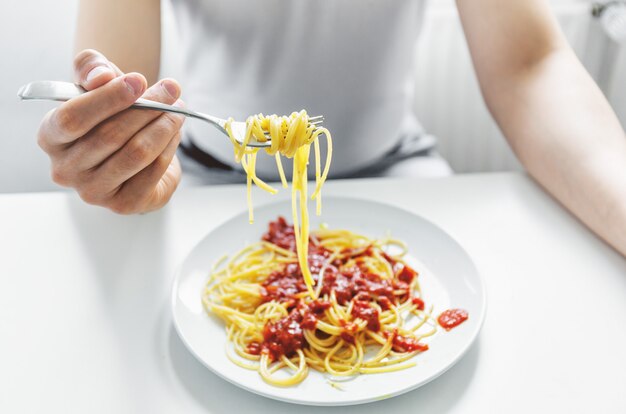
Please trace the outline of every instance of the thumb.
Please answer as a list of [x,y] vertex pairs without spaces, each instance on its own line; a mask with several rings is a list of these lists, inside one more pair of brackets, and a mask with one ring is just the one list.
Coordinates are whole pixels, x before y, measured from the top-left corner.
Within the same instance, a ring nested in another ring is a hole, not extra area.
[[93,90],[107,83],[113,79],[124,74],[119,69],[102,54],[96,50],[86,49],[77,54],[74,60],[74,73],[75,81],[87,90]]

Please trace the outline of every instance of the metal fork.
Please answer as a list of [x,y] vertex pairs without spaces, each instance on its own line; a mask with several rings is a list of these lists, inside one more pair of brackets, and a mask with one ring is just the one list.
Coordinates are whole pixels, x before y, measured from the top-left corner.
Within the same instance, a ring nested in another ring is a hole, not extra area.
[[[27,84],[21,87],[18,92],[18,96],[23,100],[42,100],[65,101],[79,96],[88,92],[80,86],[69,82],[55,81],[36,81]],[[140,109],[145,109],[176,113],[205,121],[217,128],[223,134],[228,135],[225,126],[227,120],[187,109],[140,98],[131,106]],[[231,128],[235,140],[241,144],[245,135],[246,129],[246,123],[235,121],[231,123]],[[269,133],[265,133],[269,141],[261,142],[251,138],[248,146],[261,148],[271,146]],[[323,116],[315,116],[309,118],[310,124],[316,127],[320,125],[324,120]]]

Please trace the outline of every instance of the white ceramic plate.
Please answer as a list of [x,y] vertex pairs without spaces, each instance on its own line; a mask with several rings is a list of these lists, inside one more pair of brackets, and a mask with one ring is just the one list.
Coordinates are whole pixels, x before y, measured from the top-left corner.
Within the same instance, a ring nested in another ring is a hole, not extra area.
[[351,405],[389,398],[419,387],[446,371],[462,357],[476,338],[483,322],[486,306],[485,290],[481,279],[469,256],[456,241],[438,227],[417,215],[389,205],[359,199],[327,197],[324,201],[322,217],[311,214],[311,228],[315,229],[323,222],[334,228],[344,228],[372,237],[381,237],[390,233],[393,237],[405,241],[409,247],[409,262],[418,272],[426,303],[434,305],[435,316],[449,308],[463,308],[469,312],[469,319],[449,332],[441,330],[429,341],[429,350],[414,357],[417,366],[402,371],[380,374],[362,375],[342,385],[343,391],[330,386],[325,375],[313,370],[301,384],[287,388],[275,387],[264,382],[258,373],[236,366],[225,355],[226,334],[223,323],[217,317],[206,315],[201,302],[201,296],[211,265],[223,255],[232,253],[259,239],[266,230],[268,222],[283,214],[290,221],[290,201],[255,207],[255,224],[249,225],[246,211],[211,231],[190,253],[181,266],[174,282],[172,298],[173,321],[182,340],[194,356],[216,374],[228,381],[247,390],[267,397],[289,402],[310,405]]

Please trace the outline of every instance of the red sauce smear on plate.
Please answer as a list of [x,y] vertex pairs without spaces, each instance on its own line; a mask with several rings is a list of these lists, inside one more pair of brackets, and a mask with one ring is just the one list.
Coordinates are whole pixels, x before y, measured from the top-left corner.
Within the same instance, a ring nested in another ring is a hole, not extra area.
[[468,312],[462,309],[449,309],[440,314],[438,318],[438,322],[441,327],[448,331],[455,327],[459,325],[463,322],[468,319]]

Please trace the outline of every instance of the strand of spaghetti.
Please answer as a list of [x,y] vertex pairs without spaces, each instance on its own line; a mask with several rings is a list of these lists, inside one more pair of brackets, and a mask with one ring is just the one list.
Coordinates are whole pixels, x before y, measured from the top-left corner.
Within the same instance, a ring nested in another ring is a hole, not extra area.
[[303,164],[300,180],[300,195],[299,199],[300,203],[301,223],[301,235],[298,255],[302,274],[309,293],[313,297],[314,295],[313,287],[315,283],[308,265],[309,228],[309,221],[308,208],[306,208],[308,186],[307,188],[306,160],[308,160],[309,156],[310,147],[301,147],[298,151],[302,153],[300,162]]
[[307,372],[307,368],[306,364],[305,357],[301,350],[298,350],[299,362],[298,368],[296,372],[290,377],[285,379],[278,379],[273,377],[268,367],[269,363],[269,357],[265,354],[261,356],[260,367],[260,373],[263,379],[269,382],[274,385],[285,386],[289,386],[297,384],[301,382],[306,376]]
[[336,254],[334,252],[325,262],[321,268],[318,275],[318,280],[315,292],[314,299],[316,299],[320,296],[322,287],[323,287],[323,278],[326,270],[332,261],[336,258]]
[[262,244],[265,247],[271,250],[274,250],[275,252],[288,257],[286,258],[290,259],[295,255],[292,251],[284,249],[271,243],[263,241]]
[[[310,346],[315,349],[321,352],[328,353],[332,348],[332,346],[324,346],[319,339],[315,335],[312,331],[306,330],[304,332],[304,336]],[[334,341],[333,337],[329,337],[333,343],[334,346]]]
[[[321,159],[319,140],[315,139],[314,141],[315,161],[315,165],[316,191],[319,184],[320,186],[321,178],[321,162],[320,157]],[[316,200],[316,214],[321,216],[321,207],[322,199],[321,194],[313,193],[312,199]]]
[[288,186],[282,164],[281,158],[279,153],[275,153],[275,158],[281,181],[283,188],[288,188]]
[[[361,366],[363,357],[362,349],[358,343],[358,341],[356,346],[358,354],[357,360],[351,363],[345,365],[349,365],[349,369],[342,371],[336,370],[334,364],[330,363],[331,358],[333,358],[334,354],[344,345],[344,341],[342,340],[337,343],[337,344],[326,356],[324,361],[326,370],[330,373],[335,376],[349,376],[353,375],[358,372]],[[351,345],[351,347],[355,347],[355,345]]]
[[246,152],[247,147],[248,149],[248,144],[250,141],[252,134],[252,130],[251,126],[252,122],[252,117],[249,117],[246,121],[246,131],[244,137],[236,155],[236,159],[239,163],[240,162]]
[[271,155],[273,154],[277,155],[277,163],[280,156],[279,152],[283,140],[282,125],[284,120],[275,115],[271,115],[269,119],[269,129],[271,141],[270,144],[270,148],[267,153]]
[[303,137],[298,135],[301,134],[302,118],[301,116],[296,116],[293,120],[292,124],[289,127],[284,143],[286,144],[286,148],[283,148],[283,154],[288,157],[294,157],[298,148],[300,143],[298,139]]
[[[228,136],[235,150],[236,154],[240,151],[240,144],[234,139],[234,135],[232,131],[232,122],[234,122],[234,120],[231,116],[226,122],[224,127],[227,132],[227,136]],[[240,158],[236,157],[237,162],[239,162]]]
[[[307,197],[307,187],[306,164],[308,158],[309,147],[299,147],[294,158],[294,164],[292,184],[292,211],[297,254],[300,268],[308,291],[312,298],[314,294],[313,286],[315,283],[310,272],[308,264],[308,212],[306,207]],[[298,218],[298,210],[301,214]]]
[[244,161],[242,164],[243,165],[247,175],[246,186],[247,184],[247,190],[246,188],[247,196],[247,202],[249,213],[249,223],[253,223],[254,221],[254,215],[252,205],[252,195],[251,191],[252,185],[252,174],[248,171],[248,167]]
[[387,357],[392,348],[392,337],[389,337],[385,343],[385,344],[374,357],[366,361],[365,360],[363,366],[370,366],[376,364],[377,364],[385,358]]
[[251,176],[252,180],[257,186],[265,191],[269,192],[271,194],[275,194],[279,191],[272,187],[256,175],[256,162],[257,152],[252,152],[254,153],[246,154],[248,157],[248,162],[244,156],[241,163],[244,170],[249,177]]
[[320,178],[316,183],[316,187],[312,195],[313,200],[320,195],[322,186],[327,179],[329,172],[331,162],[332,158],[332,138],[330,132],[325,128],[317,128],[313,133],[314,142],[318,142],[318,137],[322,134],[324,134],[327,140],[327,154],[323,172]]
[[416,362],[413,362],[402,365],[385,366],[379,367],[370,368],[368,367],[364,367],[360,368],[359,372],[365,374],[384,373],[398,371],[410,368],[416,366]]

